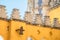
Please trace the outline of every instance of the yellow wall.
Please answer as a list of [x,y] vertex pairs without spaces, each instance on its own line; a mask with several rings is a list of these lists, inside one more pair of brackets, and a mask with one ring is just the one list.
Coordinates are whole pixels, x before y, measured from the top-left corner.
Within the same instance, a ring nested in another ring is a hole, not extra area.
[[[36,25],[35,27],[35,25],[27,24],[26,23],[22,21],[18,21],[12,20],[8,23],[7,21],[1,20],[0,21],[0,36],[1,34],[4,38],[4,40],[27,40],[28,37],[30,37],[34,40],[44,40],[42,39],[49,40],[60,40],[60,29],[50,28],[39,26]],[[24,30],[23,35],[21,35],[15,30],[20,29],[21,26],[23,26],[23,28],[25,31]],[[8,33],[7,26],[9,25],[11,27],[9,28],[10,30]]]
[[[10,28],[11,32],[10,36],[11,34],[10,39],[11,40],[27,40],[28,37],[32,37],[33,40],[44,40],[42,39],[49,40],[60,40],[60,29],[49,28],[45,27],[32,25],[30,24],[26,24],[25,22],[17,21],[12,20],[11,23],[11,30]],[[22,25],[24,29],[25,30],[23,35],[19,35],[16,31],[16,29],[19,29]]]
[[7,28],[8,26],[8,22],[5,20],[0,20],[0,36],[2,36],[4,40],[8,40],[8,32]]
[[22,40],[22,39],[21,35],[18,35],[20,34],[15,31],[21,27],[21,26],[25,26],[25,23],[17,21],[13,21],[12,19],[11,23],[10,32],[10,40]]

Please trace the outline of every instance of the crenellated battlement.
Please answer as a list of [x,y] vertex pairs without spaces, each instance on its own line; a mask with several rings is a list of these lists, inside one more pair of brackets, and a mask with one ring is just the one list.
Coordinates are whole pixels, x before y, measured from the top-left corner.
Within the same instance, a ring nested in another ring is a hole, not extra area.
[[[30,11],[27,11],[25,12],[24,21],[25,21],[32,24],[44,25],[42,26],[59,27],[60,28],[59,25],[60,24],[59,21],[55,21],[54,18],[54,17],[52,22],[50,17],[51,17],[51,15],[49,15],[50,10],[49,12],[46,12],[48,14],[44,15],[44,18],[43,18],[43,16],[40,15],[40,14],[31,14],[31,12]],[[19,12],[19,9],[15,8],[12,10],[11,18],[10,19],[17,19],[17,20],[22,20],[20,19],[21,16],[20,16],[20,14],[19,14],[20,12]],[[7,7],[3,5],[0,5],[0,7],[3,7],[2,9],[0,8],[2,10],[0,14],[1,15],[0,18],[4,18],[4,19],[7,19],[7,15],[6,12],[5,12],[6,10],[4,10]],[[42,7],[43,8],[43,11],[45,9],[44,7]],[[47,9],[47,7],[46,8],[48,11],[49,9]],[[53,23],[56,22],[56,24]],[[57,26],[55,26],[55,25],[57,25]],[[34,17],[34,16],[36,16]],[[44,19],[44,20],[43,20]],[[54,25],[54,26],[53,26]]]
[[19,12],[20,14],[19,9],[14,8],[11,15],[11,19],[20,19]]

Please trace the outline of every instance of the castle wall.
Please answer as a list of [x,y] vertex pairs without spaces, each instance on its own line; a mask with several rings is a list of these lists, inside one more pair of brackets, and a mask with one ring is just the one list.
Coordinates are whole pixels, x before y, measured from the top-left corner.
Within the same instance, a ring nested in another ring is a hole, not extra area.
[[[38,0],[36,1],[35,2],[36,6],[35,4],[35,10],[34,7],[34,2],[33,4],[34,0],[29,0],[28,8],[25,16],[25,20],[20,20],[19,15],[19,10],[17,9],[13,9],[11,17],[12,18],[8,20],[6,15],[5,12],[6,14],[5,10],[6,12],[5,7],[6,6],[0,5],[0,34],[4,39],[5,40],[28,40],[28,38],[32,39],[33,40],[60,40],[60,7],[58,6],[54,7],[56,8],[50,9],[50,6],[47,4],[49,4],[49,0],[42,0],[42,2],[43,2],[41,6],[42,8],[42,14],[44,15],[40,16],[38,10],[38,7],[39,9],[37,2],[38,4]],[[44,20],[41,20],[45,17],[44,21],[46,22],[44,24],[47,26],[41,25],[39,24],[42,23],[43,25],[42,21]],[[36,20],[34,20],[35,18],[36,17]],[[55,19],[56,17],[57,19],[58,20]],[[58,1],[59,1],[60,0],[58,0]],[[52,2],[53,4],[53,1]],[[52,4],[52,6],[53,6],[53,5]],[[31,8],[30,9],[30,7],[31,7]],[[31,12],[31,13],[30,14],[30,12]],[[35,14],[36,12],[36,15]],[[33,20],[33,18],[34,18],[34,19]],[[50,21],[51,21],[52,22],[50,22]],[[36,24],[35,25],[35,23],[36,23]],[[51,26],[50,24],[51,23]],[[56,26],[56,27],[55,28],[55,26]]]
[[2,36],[4,40],[8,40],[9,38],[9,31],[8,30],[9,24],[7,20],[2,20],[0,17],[0,36]]
[[[11,20],[10,24],[11,22],[10,33],[10,40],[25,40],[27,35],[27,33],[26,24],[23,22],[18,21],[14,20]],[[20,34],[20,27],[23,27],[23,29],[26,30],[22,33],[24,34]]]
[[[58,29],[46,27],[35,25],[25,23],[27,22],[21,21],[11,20],[11,25],[10,32],[11,30],[10,35],[10,40],[27,40],[28,38],[29,37],[30,37],[34,40],[44,40],[42,39],[47,40],[60,40],[60,36],[59,38],[60,34],[60,29]],[[23,34],[19,34],[21,31],[17,29],[21,29],[19,28],[23,27],[23,31],[24,29]],[[16,31],[17,30],[19,31]]]

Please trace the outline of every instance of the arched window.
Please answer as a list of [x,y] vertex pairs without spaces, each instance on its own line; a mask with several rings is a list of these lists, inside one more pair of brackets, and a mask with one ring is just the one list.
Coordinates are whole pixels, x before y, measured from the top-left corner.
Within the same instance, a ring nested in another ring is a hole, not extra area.
[[31,37],[27,37],[27,40],[32,40],[32,38]]
[[43,37],[41,40],[45,40],[47,39]]
[[4,39],[0,34],[0,40],[4,40]]

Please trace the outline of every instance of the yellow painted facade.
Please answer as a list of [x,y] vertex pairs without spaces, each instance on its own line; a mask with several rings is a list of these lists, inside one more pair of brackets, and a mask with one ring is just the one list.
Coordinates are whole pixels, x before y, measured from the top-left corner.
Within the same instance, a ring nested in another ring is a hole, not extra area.
[[[9,30],[11,30],[10,34],[11,32],[10,36],[10,40],[13,40],[11,39],[16,40],[27,40],[28,37],[30,37],[34,40],[44,40],[42,39],[47,40],[60,40],[60,36],[59,38],[60,34],[60,29],[56,29],[52,28],[44,27],[36,25],[28,24],[24,22],[20,21],[16,21],[12,20],[11,23],[11,29]],[[20,35],[17,31],[16,33],[16,29],[19,29],[22,25],[24,30],[23,35]]]
[[9,33],[8,29],[9,25],[8,21],[0,19],[0,36],[2,36],[4,40],[8,40],[9,39],[9,35],[8,37]]
[[[32,40],[60,40],[60,29],[58,28],[54,28],[46,26],[48,27],[46,27],[39,25],[34,25],[36,24],[32,25],[34,24],[30,24],[24,21],[13,19],[15,20],[11,19],[13,20],[8,20],[0,19],[0,35],[2,35],[4,39],[5,40],[27,40],[29,36],[30,38],[31,36]],[[50,11],[49,14],[51,21],[52,22],[53,22],[53,18],[59,18],[60,21],[60,7],[59,7],[57,8],[56,8]],[[20,30],[20,29],[22,26],[23,28]],[[23,31],[22,32],[22,33],[19,32]],[[23,30],[22,31],[22,29],[23,29]]]

